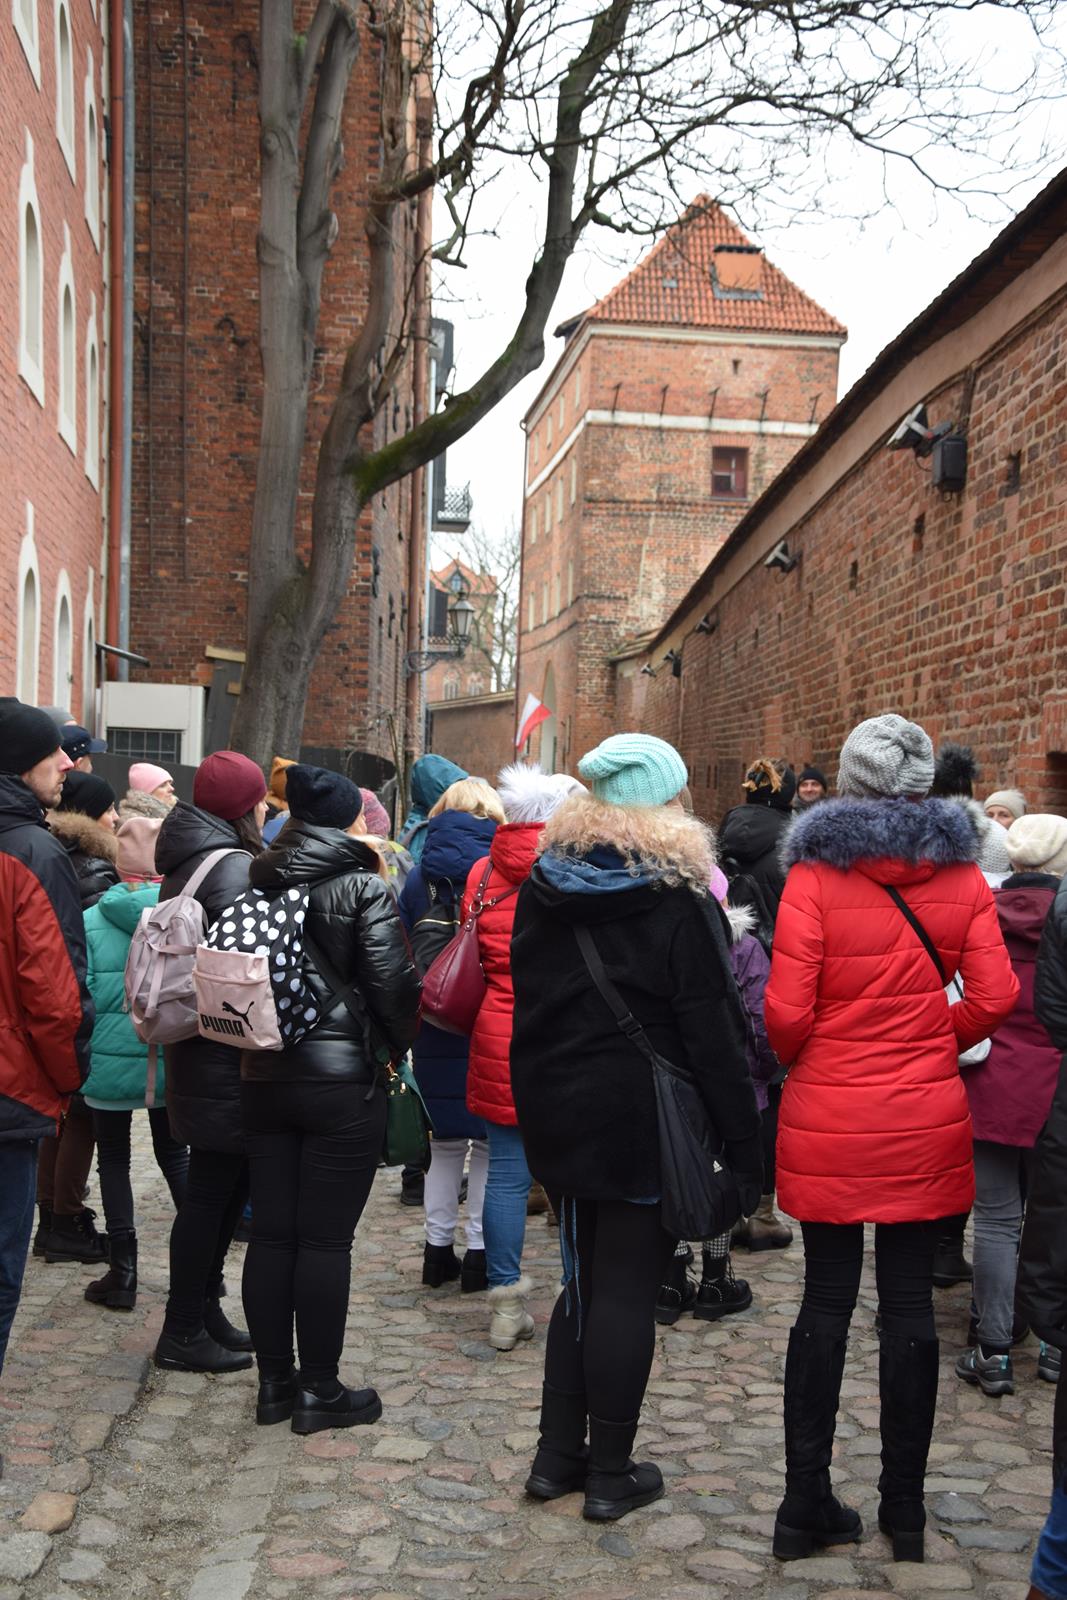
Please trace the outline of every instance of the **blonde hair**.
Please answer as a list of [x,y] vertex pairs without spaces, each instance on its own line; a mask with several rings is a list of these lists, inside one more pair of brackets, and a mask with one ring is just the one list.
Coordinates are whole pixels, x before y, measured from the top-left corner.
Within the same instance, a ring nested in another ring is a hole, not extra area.
[[448,810],[462,811],[479,818],[490,819],[502,825],[506,820],[504,809],[497,792],[484,779],[469,777],[453,783],[444,791],[428,813],[430,820]]
[[685,886],[698,895],[707,895],[712,870],[716,863],[714,837],[707,825],[672,804],[664,807],[630,807],[611,804],[585,792],[567,798],[546,824],[539,845],[540,851],[583,856],[599,846],[612,847],[624,857],[628,869],[635,878],[647,872],[669,886]]

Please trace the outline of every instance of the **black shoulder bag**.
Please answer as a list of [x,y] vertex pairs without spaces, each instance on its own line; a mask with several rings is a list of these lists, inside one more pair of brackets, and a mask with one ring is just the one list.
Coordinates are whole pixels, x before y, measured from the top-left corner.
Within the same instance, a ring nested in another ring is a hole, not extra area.
[[938,950],[921,922],[896,888],[887,884],[880,885],[894,902],[906,920],[911,926],[924,947],[940,977],[942,988],[949,982]]
[[661,1212],[663,1229],[677,1239],[710,1239],[728,1231],[741,1216],[741,1197],[699,1091],[692,1078],[659,1055],[640,1022],[633,1016],[605,969],[589,928],[576,924],[574,931],[578,946],[596,988],[611,1011],[619,1028],[651,1065],[656,1100],[661,1181]]

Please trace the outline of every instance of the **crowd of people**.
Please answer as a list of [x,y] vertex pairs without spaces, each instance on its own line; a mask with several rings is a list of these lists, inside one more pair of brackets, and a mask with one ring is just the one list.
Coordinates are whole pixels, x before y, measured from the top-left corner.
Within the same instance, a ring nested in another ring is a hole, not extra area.
[[[1038,1377],[1057,1383],[1067,1331],[1067,1078],[1067,818],[1033,811],[1014,788],[977,798],[973,758],[893,713],[868,719],[850,732],[837,759],[836,796],[819,767],[758,755],[716,832],[693,814],[684,761],[668,743],[643,733],[614,734],[580,759],[576,778],[517,761],[491,783],[434,754],[413,764],[409,815],[395,828],[379,797],[341,774],[278,756],[269,775],[236,751],[209,754],[182,800],[164,768],[135,762],[122,800],[92,766],[103,745],[61,710],[0,701],[0,1006],[9,1046],[0,1059],[0,1363],[15,1312],[37,1203],[36,1256],[99,1267],[84,1296],[107,1312],[137,1303],[137,1225],[130,1169],[133,1116],[146,1114],[156,1161],[173,1201],[169,1290],[154,1361],[162,1368],[222,1374],[257,1366],[256,1422],[305,1433],[376,1422],[380,1397],[341,1378],[353,1239],[381,1163],[394,1072],[408,1054],[432,1130],[428,1159],[403,1171],[401,1201],[424,1207],[423,1286],[486,1297],[488,1343],[505,1353],[536,1333],[523,1257],[528,1212],[546,1209],[559,1232],[562,1286],[546,1331],[540,1434],[525,1489],[536,1500],[583,1493],[586,1519],[613,1522],[665,1492],[659,1466],[631,1458],[660,1325],[744,1315],[754,1298],[732,1255],[789,1248],[799,1224],[805,1284],[783,1371],[786,1477],[772,1547],[783,1562],[862,1537],[859,1515],[834,1496],[830,1472],[835,1426],[869,1224],[878,1292],[882,1465],[878,1521],[898,1561],[923,1559],[925,1473],[940,1371],[934,1286],[973,1280],[972,1324],[954,1372],[990,1400],[1014,1391],[1013,1347],[1033,1329],[1040,1339]],[[203,1014],[155,1043],[135,1002],[136,964],[150,949],[149,929],[186,927],[191,916],[209,946],[264,956],[279,1032],[269,1047],[250,1048],[241,1007],[213,1034]],[[470,1030],[420,1018],[420,980],[462,939],[472,939],[484,985]],[[1067,1600],[1067,1393],[1057,1388],[1054,1501],[1034,1566],[1035,1594]],[[241,1292],[247,1331],[224,1309],[226,1256],[243,1218],[251,1217]],[[700,1155],[679,1139],[668,1093],[700,1106]],[[701,1237],[683,1237],[681,1192],[703,1195]],[[85,1201],[94,1146],[105,1230]],[[973,1269],[962,1244],[973,1215]]]

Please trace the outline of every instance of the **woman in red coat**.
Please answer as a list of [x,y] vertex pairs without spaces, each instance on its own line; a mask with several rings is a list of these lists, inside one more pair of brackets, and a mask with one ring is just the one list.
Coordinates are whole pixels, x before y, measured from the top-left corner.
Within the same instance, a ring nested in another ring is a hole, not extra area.
[[[780,1110],[777,1184],[782,1207],[801,1221],[805,1252],[805,1296],[790,1336],[785,1375],[786,1493],[775,1524],[774,1551],[782,1560],[805,1556],[818,1546],[856,1541],[862,1532],[858,1516],[831,1494],[829,1470],[849,1324],[861,1278],[865,1223],[876,1223],[875,1258],[881,1320],[880,1370],[882,1461],[879,1525],[892,1539],[895,1559],[923,1558],[923,1484],[936,1400],[939,1355],[933,1316],[932,1275],[937,1218],[969,1210],[974,1194],[970,1115],[958,1067],[958,1053],[988,1036],[1011,1011],[1018,992],[988,887],[975,862],[977,835],[965,809],[950,802],[924,799],[935,770],[931,742],[923,729],[894,714],[861,722],[843,746],[836,784],[842,799],[824,802],[798,818],[783,847],[788,876],[777,922],[764,1016],[771,1044],[788,1072]],[[949,1010],[942,974],[961,973],[966,997]]]
[[488,1342],[505,1352],[533,1334],[534,1323],[524,1306],[531,1284],[521,1273],[527,1202],[531,1182],[511,1091],[510,1054],[514,1000],[510,964],[510,945],[519,888],[532,870],[544,825],[567,795],[583,787],[572,777],[544,774],[537,765],[514,764],[501,771],[497,787],[508,821],[496,830],[489,856],[477,862],[469,874],[463,906],[464,918],[480,897],[483,907],[477,922],[479,952],[488,987],[470,1042],[467,1094],[468,1109],[485,1122],[489,1145],[489,1168],[482,1216],[492,1317]]

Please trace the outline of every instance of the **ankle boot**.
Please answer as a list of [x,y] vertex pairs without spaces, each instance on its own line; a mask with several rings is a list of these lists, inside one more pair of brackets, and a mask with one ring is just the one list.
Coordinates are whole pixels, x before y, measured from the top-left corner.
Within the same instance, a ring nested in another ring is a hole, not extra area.
[[588,1471],[588,1451],[585,1441],[587,1420],[585,1395],[560,1391],[545,1383],[542,1388],[542,1401],[538,1447],[525,1488],[526,1493],[535,1499],[552,1500],[584,1489]]
[[452,1244],[444,1245],[436,1245],[425,1243],[422,1279],[423,1284],[436,1289],[461,1276],[462,1267]]
[[819,1332],[805,1332],[794,1327],[790,1333],[785,1372],[784,1414],[786,1453],[786,1494],[778,1510],[773,1537],[773,1554],[782,1561],[808,1558],[817,1548],[858,1541],[863,1530],[858,1513],[837,1501],[831,1492],[830,1467],[847,1340]]
[[203,1324],[208,1335],[227,1351],[240,1352],[251,1352],[254,1347],[250,1334],[231,1323],[222,1308],[219,1298],[209,1296],[204,1302]]
[[696,1287],[687,1274],[687,1257],[675,1254],[671,1259],[657,1296],[655,1311],[655,1320],[659,1325],[673,1326],[682,1314],[692,1309],[697,1297]]
[[611,1422],[589,1415],[590,1452],[583,1510],[583,1518],[594,1521],[615,1521],[638,1508],[651,1503],[664,1495],[664,1485],[661,1471],[651,1463],[635,1464],[630,1456],[639,1418],[623,1423]]
[[382,1414],[381,1399],[373,1388],[355,1390],[343,1386],[337,1378],[326,1382],[310,1384],[302,1383],[297,1392],[292,1414],[291,1432],[304,1435],[335,1428],[374,1424]]
[[53,1213],[51,1208],[38,1204],[38,1223],[32,1246],[32,1253],[34,1257],[43,1258],[46,1252],[46,1241],[53,1225]]
[[534,1320],[526,1310],[525,1299],[531,1293],[533,1285],[529,1277],[521,1276],[515,1284],[497,1286],[489,1290],[488,1297],[492,1310],[488,1341],[491,1346],[500,1351],[511,1351],[519,1341],[531,1339],[535,1328]]
[[793,1231],[776,1212],[773,1192],[762,1196],[756,1210],[748,1220],[743,1242],[751,1252],[756,1252],[785,1248],[793,1242]]
[[256,1425],[272,1425],[291,1419],[300,1386],[300,1376],[294,1365],[286,1376],[270,1378],[260,1377],[256,1410]]
[[880,1339],[880,1419],[883,1469],[879,1481],[881,1500],[878,1514],[879,1528],[892,1541],[894,1561],[922,1561],[924,1557],[924,1480],[936,1406],[939,1346],[937,1340],[908,1338],[883,1332]]
[[752,1305],[753,1295],[748,1281],[735,1278],[730,1257],[712,1257],[704,1251],[702,1277],[693,1308],[694,1319],[716,1321],[725,1316],[745,1311]]
[[44,1241],[44,1255],[49,1264],[71,1262],[99,1265],[107,1261],[107,1245],[105,1237],[97,1232],[95,1225],[95,1213],[87,1207],[80,1212],[69,1216],[53,1214],[51,1228]]
[[156,1366],[162,1369],[223,1374],[249,1369],[253,1364],[252,1355],[247,1352],[227,1350],[202,1327],[193,1333],[173,1333],[164,1328],[157,1342],[153,1358]]
[[488,1288],[488,1282],[485,1249],[467,1249],[463,1258],[460,1275],[460,1287],[462,1293],[485,1292]]
[[120,1230],[110,1236],[109,1269],[105,1275],[87,1285],[83,1297],[91,1303],[103,1305],[112,1310],[132,1310],[136,1305],[137,1282],[137,1239],[134,1231]]
[[964,1253],[964,1234],[969,1212],[942,1219],[934,1253],[933,1282],[936,1287],[942,1288],[951,1287],[960,1283],[973,1281],[973,1266]]

